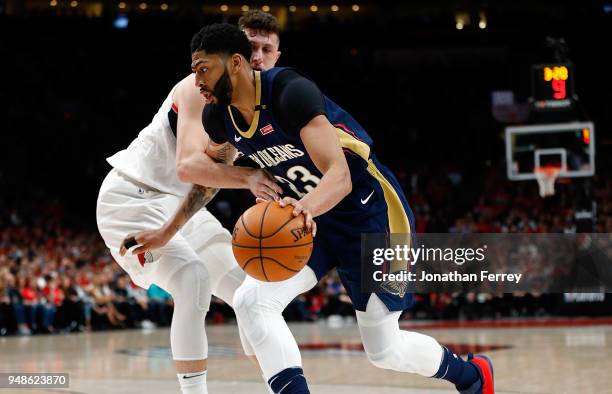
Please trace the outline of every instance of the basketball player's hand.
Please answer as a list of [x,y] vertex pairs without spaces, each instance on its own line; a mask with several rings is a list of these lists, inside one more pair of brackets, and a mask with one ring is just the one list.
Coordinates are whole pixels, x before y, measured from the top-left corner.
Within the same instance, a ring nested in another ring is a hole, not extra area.
[[247,179],[248,187],[255,197],[267,200],[279,200],[279,196],[282,192],[282,188],[276,183],[276,180],[272,174],[265,170],[261,169],[254,169]]
[[126,236],[120,247],[120,255],[124,256],[130,248],[136,245],[140,245],[131,252],[134,256],[152,250],[158,249],[166,245],[172,237],[164,228],[154,230],[147,230]]
[[317,227],[312,214],[310,210],[306,207],[299,201],[293,198],[289,197],[283,197],[279,202],[280,206],[283,207],[290,205],[294,206],[293,215],[297,217],[298,215],[303,214],[305,219],[304,221],[304,225],[308,231],[312,232],[312,236],[315,237],[316,235]]

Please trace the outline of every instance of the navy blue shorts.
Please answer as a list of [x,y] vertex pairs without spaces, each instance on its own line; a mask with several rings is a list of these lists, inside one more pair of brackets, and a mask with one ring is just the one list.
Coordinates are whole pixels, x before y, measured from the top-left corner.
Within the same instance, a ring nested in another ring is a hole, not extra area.
[[[350,297],[356,310],[365,311],[371,293],[361,292],[361,235],[369,233],[413,234],[414,224],[414,216],[397,180],[390,170],[378,162],[373,156],[367,165],[370,176],[353,183],[353,191],[338,206],[329,212],[315,219],[317,226],[317,234],[315,238],[313,252],[308,264],[314,271],[319,280],[329,272],[332,268],[336,267],[340,278]],[[387,292],[376,293],[390,311],[402,311],[412,306],[412,294],[395,295]]]

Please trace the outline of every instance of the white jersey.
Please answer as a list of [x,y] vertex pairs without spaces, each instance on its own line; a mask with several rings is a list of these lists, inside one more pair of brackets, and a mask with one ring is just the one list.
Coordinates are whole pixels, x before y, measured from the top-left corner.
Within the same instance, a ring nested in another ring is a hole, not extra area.
[[142,130],[126,149],[118,152],[107,159],[111,166],[130,178],[136,181],[162,192],[180,196],[186,195],[190,189],[191,184],[182,182],[178,179],[176,168],[176,138],[174,130],[176,130],[176,116],[174,116],[174,123],[172,127],[169,118],[171,112],[177,113],[178,109],[173,106],[172,99],[176,85],[165,100],[149,125]]

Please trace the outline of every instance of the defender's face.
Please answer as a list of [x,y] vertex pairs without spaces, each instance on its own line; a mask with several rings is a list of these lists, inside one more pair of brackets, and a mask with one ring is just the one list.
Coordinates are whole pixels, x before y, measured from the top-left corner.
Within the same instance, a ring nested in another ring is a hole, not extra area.
[[[220,99],[217,95],[222,95],[229,92],[224,91],[225,86],[220,90],[219,82],[227,71],[224,63],[224,59],[220,56],[215,54],[208,55],[203,51],[199,51],[192,54],[192,62],[191,66],[192,70],[195,74],[195,84],[196,84],[207,103],[219,103]],[[226,100],[226,97],[221,97],[222,102]]]
[[267,33],[259,30],[246,28],[244,31],[251,44],[252,49],[252,53],[250,61],[252,67],[257,70],[264,71],[274,67],[281,54],[279,50],[279,38],[277,34],[273,33]]

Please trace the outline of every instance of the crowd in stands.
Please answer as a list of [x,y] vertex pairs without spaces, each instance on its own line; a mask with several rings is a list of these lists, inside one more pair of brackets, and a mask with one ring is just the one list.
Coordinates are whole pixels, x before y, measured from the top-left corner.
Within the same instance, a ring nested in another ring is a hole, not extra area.
[[63,211],[57,203],[49,203],[39,207],[29,206],[27,211],[3,210],[0,221],[0,334],[15,333],[22,334],[99,330],[107,328],[165,326],[170,323],[172,311],[172,300],[168,293],[155,286],[145,290],[132,285],[130,279],[112,259],[99,235],[93,231],[78,231],[62,226]]
[[[64,226],[64,208],[57,201],[9,209],[5,206],[0,212],[0,335],[85,331],[107,329],[166,326],[170,323],[173,309],[171,295],[154,285],[147,290],[134,286],[129,278],[113,260],[98,234],[91,230],[77,230]],[[568,233],[576,230],[572,201],[573,188],[569,185],[559,185],[555,198],[543,199],[537,197],[537,185],[504,182],[491,176],[485,184],[486,193],[466,212],[452,219],[447,216],[453,208],[449,206],[463,186],[461,173],[451,172],[442,178],[428,177],[416,173],[405,177],[400,170],[400,181],[406,189],[413,205],[418,233],[439,231],[440,223],[447,222],[446,232],[478,233],[505,232],[547,232]],[[405,316],[415,318],[464,318],[542,315],[555,314],[555,297],[521,294],[495,296],[488,294],[432,294],[415,295],[415,305]],[[334,270],[310,292],[297,297],[285,311],[285,318],[294,321],[313,321],[331,316],[353,316],[351,302]],[[598,232],[612,232],[612,180],[594,180],[598,214],[594,229]],[[223,322],[234,317],[230,307],[214,298],[208,318],[212,322]]]

